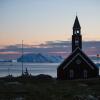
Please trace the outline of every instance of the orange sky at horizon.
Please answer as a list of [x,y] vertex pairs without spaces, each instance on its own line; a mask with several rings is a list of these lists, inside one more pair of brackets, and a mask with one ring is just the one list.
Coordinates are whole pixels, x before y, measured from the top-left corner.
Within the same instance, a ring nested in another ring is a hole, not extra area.
[[[62,37],[61,35],[55,36],[57,35],[49,36],[44,36],[46,37],[40,36],[38,38],[38,36],[34,38],[35,37],[28,39],[30,38],[26,39],[23,39],[24,43],[24,44],[35,45],[36,45],[47,42],[48,41],[57,41],[55,40],[64,41],[71,41],[71,36],[67,36],[66,34],[62,34]],[[19,38],[20,39],[16,38],[18,39],[14,38],[4,38],[0,40],[0,46],[5,46],[10,45],[21,44],[22,42],[23,41]],[[88,34],[84,34],[83,36],[82,34],[82,40],[85,41],[100,41],[100,35],[90,34],[92,35]]]

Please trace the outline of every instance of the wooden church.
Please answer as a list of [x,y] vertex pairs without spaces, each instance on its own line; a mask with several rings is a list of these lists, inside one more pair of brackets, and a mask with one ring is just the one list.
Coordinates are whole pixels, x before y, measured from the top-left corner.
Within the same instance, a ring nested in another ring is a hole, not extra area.
[[72,44],[72,52],[60,65],[59,67],[58,65],[57,72],[57,79],[62,79],[60,80],[67,79],[85,79],[89,78],[98,77],[99,75],[99,70],[98,68],[90,59],[82,50],[82,41],[81,28],[80,24],[78,20],[78,19],[77,15],[73,26]]

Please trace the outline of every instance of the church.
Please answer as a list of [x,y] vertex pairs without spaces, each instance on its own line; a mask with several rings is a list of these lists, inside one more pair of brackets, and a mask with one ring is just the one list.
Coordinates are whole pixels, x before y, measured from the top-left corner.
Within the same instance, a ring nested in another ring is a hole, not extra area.
[[70,79],[68,80],[73,79],[84,79],[98,77],[99,75],[99,69],[91,60],[82,50],[82,42],[81,27],[79,21],[77,16],[76,15],[75,21],[73,27],[72,43],[72,53],[58,66],[57,71],[57,79],[63,80]]

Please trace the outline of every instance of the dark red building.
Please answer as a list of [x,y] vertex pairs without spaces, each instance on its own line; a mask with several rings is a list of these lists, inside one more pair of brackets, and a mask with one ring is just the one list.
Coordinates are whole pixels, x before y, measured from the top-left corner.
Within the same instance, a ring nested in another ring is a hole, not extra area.
[[77,15],[73,26],[72,44],[72,53],[58,66],[57,71],[57,79],[83,79],[97,77],[99,76],[99,69],[88,57],[82,50],[82,41],[81,28],[80,24],[78,20],[78,19]]

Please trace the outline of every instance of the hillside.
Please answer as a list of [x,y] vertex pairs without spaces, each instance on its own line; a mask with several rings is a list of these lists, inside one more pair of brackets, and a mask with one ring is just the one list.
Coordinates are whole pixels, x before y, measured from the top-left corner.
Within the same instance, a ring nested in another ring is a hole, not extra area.
[[[2,99],[3,100],[100,100],[100,78],[90,79],[84,80],[80,79],[82,80],[58,80],[54,79],[49,76],[45,75],[37,75],[39,76],[30,77],[26,77],[24,78],[20,77],[14,78],[0,79],[0,100]],[[15,98],[17,99],[14,99]]]

